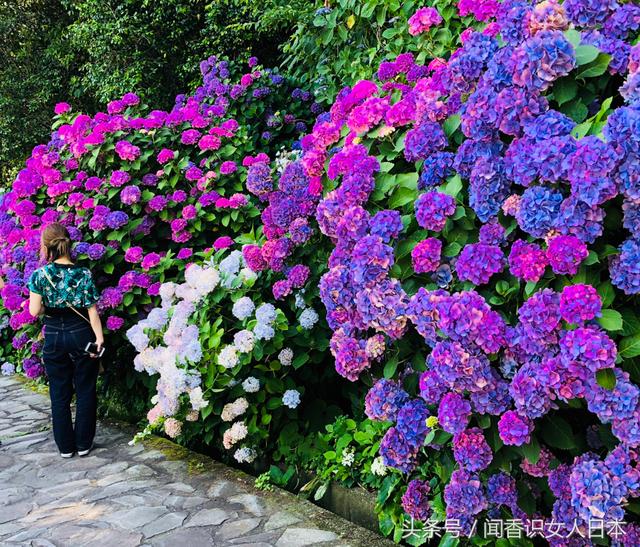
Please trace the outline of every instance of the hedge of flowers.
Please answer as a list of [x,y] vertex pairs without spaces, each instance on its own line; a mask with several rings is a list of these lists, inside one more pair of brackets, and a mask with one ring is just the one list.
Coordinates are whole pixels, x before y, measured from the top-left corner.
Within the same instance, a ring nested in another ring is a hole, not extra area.
[[[380,65],[376,80],[362,81],[340,93],[329,113],[320,116],[311,134],[302,139],[305,173],[328,189],[316,211],[318,226],[334,245],[319,289],[333,333],[331,347],[338,373],[352,381],[381,375],[365,398],[367,416],[390,424],[379,449],[385,465],[399,472],[387,479],[380,496],[382,530],[401,539],[407,514],[417,521],[454,519],[466,535],[477,534],[476,520],[506,514],[530,526],[532,517],[554,520],[559,535],[550,544],[580,544],[592,520],[621,521],[637,512],[631,500],[638,495],[637,449],[640,444],[640,377],[634,358],[640,354],[635,295],[640,291],[638,227],[638,77],[640,6],[614,2],[512,0],[503,2],[459,2],[461,15],[471,13],[487,26],[461,33],[462,46],[447,59],[435,59],[420,69],[410,53]],[[442,20],[435,8],[421,8],[409,22],[410,34],[434,33]],[[638,545],[638,528],[629,524],[623,545]],[[424,69],[418,81],[408,76]],[[418,533],[410,542],[423,542]]]
[[90,266],[103,293],[99,306],[110,331],[122,331],[132,324],[157,295],[161,281],[176,277],[194,251],[232,246],[235,235],[251,231],[258,212],[243,191],[246,169],[241,162],[257,147],[274,153],[284,144],[290,145],[298,134],[306,128],[305,120],[317,106],[309,103],[311,97],[291,85],[279,72],[258,66],[256,58],[250,58],[247,72],[239,73],[241,67],[213,57],[200,64],[204,83],[190,96],[179,95],[171,112],[147,109],[132,92],[108,104],[107,111],[95,115],[75,114],[67,103],[57,104],[53,135],[49,144],[37,146],[0,205],[0,275],[6,283],[0,291],[5,308],[11,312],[10,326],[17,331],[13,346],[22,352],[22,369],[28,377],[39,377],[43,372],[32,332],[26,329],[34,323],[23,303],[28,296],[26,281],[39,263],[39,234],[41,226],[56,220],[67,225],[74,241],[74,257]]
[[[312,309],[298,302],[297,311],[278,308],[270,302],[271,296],[259,274],[247,267],[241,251],[219,251],[203,255],[203,266],[193,263],[187,264],[184,283],[166,282],[159,287],[160,305],[149,312],[148,316],[127,331],[127,337],[138,353],[134,361],[135,370],[159,376],[156,393],[147,416],[148,426],[140,436],[162,427],[167,435],[185,441],[195,436],[207,444],[224,447],[240,463],[252,463],[269,443],[271,451],[283,426],[298,422],[297,409],[307,389],[315,383],[297,371],[321,357],[319,350],[326,350],[326,336],[316,341],[311,331],[317,320],[308,320]],[[268,300],[262,301],[261,293],[265,293]]]
[[[337,477],[349,484],[379,485],[380,530],[400,542],[408,524],[428,530],[430,521],[458,522],[462,536],[476,536],[479,520],[508,517],[532,529],[541,518],[554,526],[541,531],[551,545],[583,545],[592,521],[635,521],[638,513],[640,425],[640,320],[635,309],[640,288],[640,44],[640,6],[615,0],[458,1],[457,13],[474,25],[460,34],[460,47],[446,57],[426,59],[406,53],[380,64],[376,75],[341,90],[329,112],[320,114],[298,151],[278,148],[303,128],[295,114],[284,115],[267,102],[281,83],[277,74],[255,69],[231,85],[225,64],[212,60],[202,65],[206,83],[191,97],[179,97],[173,112],[139,115],[136,96],[129,94],[95,117],[74,116],[61,104],[51,144],[37,148],[0,206],[0,261],[7,284],[1,292],[26,375],[41,375],[37,344],[22,327],[33,322],[23,310],[25,276],[37,265],[37,229],[53,219],[67,223],[77,241],[76,253],[101,271],[102,307],[109,329],[125,331],[136,352],[135,368],[157,378],[146,431],[159,428],[178,440],[220,446],[242,464],[267,454],[296,465],[294,440],[314,429],[332,396],[339,409],[326,412],[325,425],[355,402],[368,417],[359,423],[339,417],[323,437],[325,465],[312,456],[322,482]],[[407,32],[427,48],[452,17],[451,8],[419,8],[409,21]],[[627,523],[621,545],[639,545],[639,527]],[[325,349],[333,356],[339,379],[326,379]],[[318,295],[326,309],[326,325],[313,308]],[[305,104],[311,94],[295,89],[292,96]],[[404,539],[415,545],[427,541],[419,534]],[[350,469],[357,461],[369,474]]]

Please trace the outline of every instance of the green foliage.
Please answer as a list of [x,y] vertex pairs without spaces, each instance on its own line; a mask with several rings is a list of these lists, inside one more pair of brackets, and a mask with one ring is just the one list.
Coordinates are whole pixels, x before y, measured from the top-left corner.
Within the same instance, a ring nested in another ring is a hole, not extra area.
[[[458,31],[455,27],[436,30],[418,38],[413,38],[406,32],[408,20],[423,3],[412,0],[404,2],[397,0],[338,0],[334,2],[315,2],[316,11],[301,14],[295,33],[282,49],[286,55],[284,64],[314,92],[319,102],[330,102],[342,87],[353,84],[360,79],[370,78],[377,65],[384,59],[393,59],[400,53],[413,52],[419,62],[444,55],[456,47]],[[450,0],[437,0],[428,3],[437,8],[447,25],[455,13],[454,2]]]
[[63,98],[67,90],[70,75],[56,52],[63,49],[65,41],[63,31],[68,20],[58,0],[13,0],[0,2],[0,97],[0,189],[6,186],[18,169],[27,152],[38,142],[42,141],[49,132],[49,119],[54,103]]

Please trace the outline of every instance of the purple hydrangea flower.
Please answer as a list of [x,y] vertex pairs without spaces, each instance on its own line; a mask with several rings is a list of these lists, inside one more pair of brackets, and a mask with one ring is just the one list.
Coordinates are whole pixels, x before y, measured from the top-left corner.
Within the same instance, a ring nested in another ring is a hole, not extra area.
[[434,191],[430,191],[419,196],[415,203],[415,213],[418,224],[423,228],[437,232],[441,231],[445,226],[447,218],[453,215],[456,209],[456,203],[454,198],[446,194]]
[[414,247],[411,253],[413,268],[416,273],[434,272],[439,266],[441,257],[442,243],[438,238],[428,238],[420,242]]
[[486,441],[481,428],[477,428],[466,429],[454,436],[453,443],[453,451],[455,460],[460,466],[468,471],[474,472],[483,470],[487,468],[493,459],[493,454],[489,446]]
[[479,243],[465,245],[456,263],[456,271],[461,281],[470,281],[476,285],[481,285],[487,283],[494,274],[502,271],[506,262],[504,254],[499,246]]
[[409,399],[408,394],[395,382],[385,379],[379,379],[369,391],[365,399],[365,411],[369,419],[387,421],[395,421],[399,410]]
[[571,235],[559,236],[555,237],[549,242],[546,254],[553,271],[557,274],[575,275],[578,271],[580,264],[588,255],[588,250],[586,245],[576,237]]
[[591,320],[600,315],[602,305],[600,297],[596,289],[590,285],[578,284],[576,285],[566,286],[561,293],[560,304],[560,313],[563,319],[569,323],[574,323],[579,324]]
[[447,393],[442,399],[439,405],[438,412],[438,420],[442,428],[446,431],[454,435],[461,432],[467,427],[471,413],[471,407],[470,403],[457,393]]
[[498,423],[498,428],[500,437],[505,445],[520,446],[530,442],[530,436],[534,428],[533,422],[529,418],[521,416],[514,411],[506,411],[501,417]]
[[409,484],[405,492],[402,497],[402,507],[407,514],[418,521],[427,521],[431,515],[432,511],[429,501],[430,486],[427,481],[413,480]]

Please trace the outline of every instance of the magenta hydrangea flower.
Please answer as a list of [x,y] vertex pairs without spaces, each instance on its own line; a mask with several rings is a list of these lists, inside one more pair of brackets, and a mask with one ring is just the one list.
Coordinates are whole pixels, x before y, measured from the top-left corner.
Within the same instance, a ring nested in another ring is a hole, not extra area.
[[484,284],[488,282],[491,276],[502,271],[506,262],[504,254],[499,246],[479,243],[465,245],[456,263],[456,271],[461,281],[470,281],[476,285]]
[[458,9],[459,13],[462,17],[472,14],[477,21],[486,21],[496,16],[498,11],[499,3],[497,0],[458,0]]
[[119,330],[124,324],[124,319],[120,317],[111,315],[113,316],[108,316],[106,323],[107,329],[111,330],[112,331]]
[[401,500],[402,506],[405,512],[411,517],[419,521],[426,522],[433,512],[429,503],[430,486],[427,481],[412,480],[409,484]]
[[142,247],[137,246],[128,248],[125,252],[125,261],[132,263],[138,263],[142,261],[143,256],[144,252]]
[[122,203],[126,205],[131,205],[136,203],[140,201],[141,197],[141,192],[140,188],[136,186],[130,185],[123,188],[120,194],[120,198]]
[[546,254],[553,271],[557,274],[575,275],[578,271],[580,264],[588,255],[588,250],[586,244],[580,241],[577,237],[570,235],[560,236],[555,237],[549,242]]
[[165,148],[160,151],[157,156],[157,160],[159,164],[163,165],[174,159],[176,154],[173,150]]
[[530,442],[530,436],[534,428],[533,422],[528,418],[521,416],[514,411],[506,411],[501,417],[498,423],[498,429],[500,437],[505,445],[517,446],[521,446]]
[[305,285],[310,274],[310,269],[305,265],[300,264],[293,266],[287,275],[287,279],[293,288],[301,289]]
[[255,272],[259,272],[267,268],[267,263],[263,257],[262,251],[260,247],[256,245],[245,245],[242,250],[243,256],[246,263],[249,268]]
[[413,249],[411,253],[413,268],[416,273],[434,272],[439,266],[441,257],[442,243],[439,239],[431,237],[418,243]]
[[131,180],[129,173],[121,170],[115,170],[111,175],[109,181],[112,187],[120,187],[124,185]]
[[509,256],[509,265],[511,273],[515,276],[523,279],[528,282],[536,282],[541,279],[548,263],[546,255],[539,245],[532,243],[528,243],[522,240],[516,240],[512,246]]
[[446,431],[454,435],[461,432],[467,427],[471,413],[471,406],[469,402],[457,393],[450,392],[443,397],[439,405],[438,412],[438,420],[442,428]]
[[153,211],[159,212],[165,209],[168,205],[168,201],[165,196],[157,195],[150,199],[148,203],[148,207]]
[[127,141],[118,141],[115,146],[115,153],[119,156],[121,160],[130,161],[135,161],[139,157],[141,152],[139,147],[136,146]]
[[213,245],[214,249],[218,250],[230,247],[234,244],[234,241],[231,237],[227,236],[220,236],[215,240]]
[[431,28],[440,24],[443,20],[442,18],[436,9],[431,7],[421,7],[408,19],[409,32],[412,36],[416,36],[427,31]]
[[228,160],[228,161],[223,162],[220,167],[220,173],[224,175],[230,174],[235,172],[237,170],[237,166],[235,162],[233,161]]
[[415,203],[415,214],[418,224],[423,228],[437,232],[441,231],[444,227],[448,218],[454,214],[456,209],[456,204],[455,200],[452,196],[436,191],[429,191],[419,196]]
[[54,113],[57,115],[61,115],[71,111],[71,105],[65,102],[60,102],[55,105],[54,109]]
[[591,320],[600,315],[602,304],[601,299],[596,289],[590,285],[578,284],[576,285],[566,286],[561,293],[560,304],[560,314],[566,322],[579,324]]
[[160,263],[161,257],[158,253],[153,252],[145,255],[142,261],[141,267],[146,271],[156,266]]
[[292,290],[292,286],[289,280],[279,280],[274,283],[272,287],[272,294],[276,300],[280,300],[290,294]]

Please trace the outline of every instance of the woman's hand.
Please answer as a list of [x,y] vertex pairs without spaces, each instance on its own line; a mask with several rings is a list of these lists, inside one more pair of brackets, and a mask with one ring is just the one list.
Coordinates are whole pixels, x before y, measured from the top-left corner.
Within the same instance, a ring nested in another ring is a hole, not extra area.
[[97,346],[97,354],[90,354],[91,357],[95,359],[95,358],[99,358],[101,351],[104,346],[104,339],[105,338],[101,337],[100,338],[96,338],[96,342],[95,343]]

